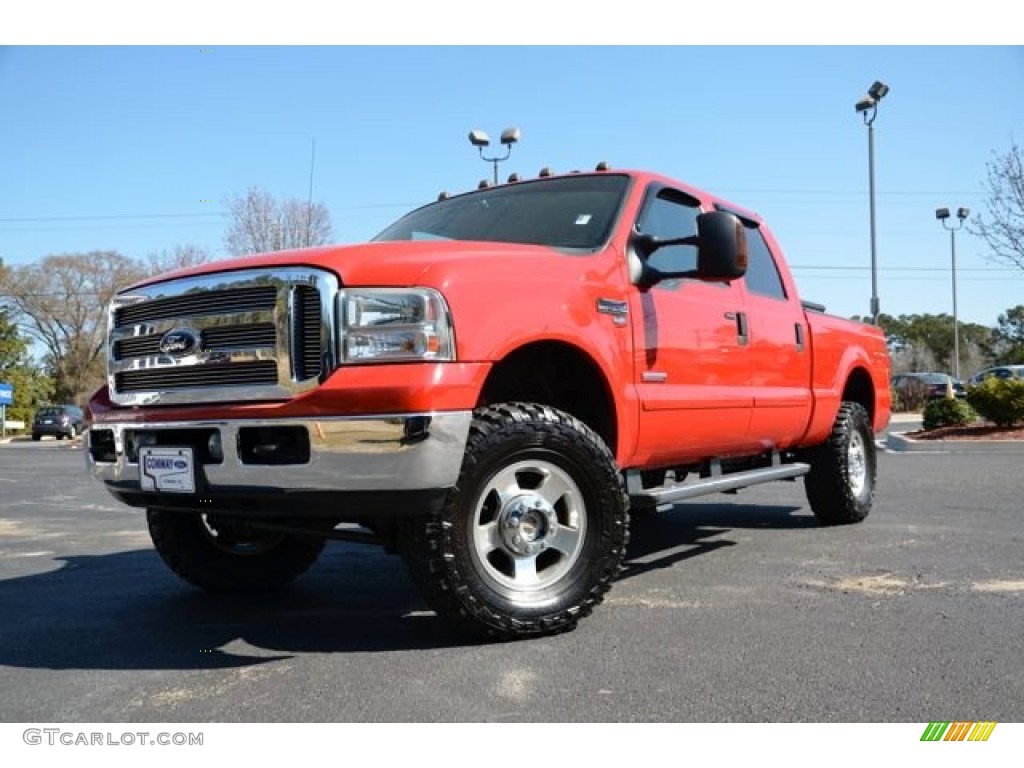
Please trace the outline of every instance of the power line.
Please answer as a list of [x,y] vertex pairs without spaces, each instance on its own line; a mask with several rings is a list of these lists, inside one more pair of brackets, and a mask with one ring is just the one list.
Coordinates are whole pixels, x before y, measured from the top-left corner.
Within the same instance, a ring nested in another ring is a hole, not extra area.
[[[198,212],[151,213],[133,214],[111,214],[77,215],[18,217],[0,217],[0,224],[11,223],[47,223],[60,222],[147,219],[163,219],[209,217],[225,218],[231,215],[229,211],[205,211]],[[422,202],[408,203],[390,202],[392,203],[372,203],[337,206],[333,206],[331,210],[361,210],[407,208],[414,206],[422,205]]]
[[[821,270],[842,270],[865,271],[869,270],[870,266],[823,265],[790,265],[790,269]],[[947,273],[951,272],[948,267],[881,267],[880,271],[938,272]],[[1012,267],[981,267],[977,268],[960,268],[957,272],[1016,272],[1022,270]]]
[[193,213],[163,213],[98,215],[18,217],[8,217],[0,218],[0,223],[24,223],[47,222],[115,220],[146,219],[192,218],[197,217],[223,217],[229,214],[222,212],[197,212]]
[[[726,187],[730,194],[736,193],[747,194],[792,194],[815,195],[845,195],[862,197],[868,193],[864,190],[848,189],[772,189],[750,188],[736,188]],[[876,195],[907,196],[967,196],[980,197],[986,194],[984,190],[969,192],[959,191],[911,190],[891,190],[887,191],[877,190]]]

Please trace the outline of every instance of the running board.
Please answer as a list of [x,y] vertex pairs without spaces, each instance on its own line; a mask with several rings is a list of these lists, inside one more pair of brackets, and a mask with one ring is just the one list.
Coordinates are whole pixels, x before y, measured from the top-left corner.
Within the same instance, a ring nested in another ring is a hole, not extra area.
[[645,489],[640,486],[639,473],[631,472],[627,474],[627,487],[631,502],[635,507],[659,509],[687,499],[715,493],[734,491],[741,488],[774,481],[792,479],[807,474],[811,466],[804,463],[778,464],[768,467],[722,474],[719,462],[713,462],[711,476],[700,480]]

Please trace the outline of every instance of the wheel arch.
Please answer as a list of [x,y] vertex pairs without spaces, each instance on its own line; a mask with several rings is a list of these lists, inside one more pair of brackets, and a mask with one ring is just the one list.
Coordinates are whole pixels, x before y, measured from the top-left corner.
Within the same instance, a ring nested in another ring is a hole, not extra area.
[[577,418],[597,433],[613,453],[617,454],[619,435],[616,404],[607,376],[597,361],[580,347],[561,340],[544,340],[526,343],[510,351],[494,364],[485,381],[477,402],[478,407],[509,401],[531,402],[556,408]]
[[873,381],[867,370],[861,366],[857,366],[850,371],[843,390],[841,400],[845,402],[855,402],[860,404],[867,412],[872,422],[874,421],[876,405],[875,398],[875,389]]

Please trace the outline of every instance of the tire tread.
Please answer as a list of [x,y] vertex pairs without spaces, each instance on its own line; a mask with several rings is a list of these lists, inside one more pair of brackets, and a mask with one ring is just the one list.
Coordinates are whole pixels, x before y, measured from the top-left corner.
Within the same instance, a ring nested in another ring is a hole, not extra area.
[[[466,632],[489,639],[504,640],[555,634],[571,630],[600,604],[620,570],[629,536],[629,504],[624,483],[609,449],[592,430],[573,416],[545,405],[511,402],[479,408],[474,414],[459,479],[441,513],[425,520],[421,519],[408,527],[406,558],[412,577],[433,609]],[[544,432],[559,440],[571,441],[586,454],[591,462],[609,476],[609,492],[616,497],[611,503],[614,513],[610,528],[602,528],[599,562],[595,564],[593,582],[585,594],[571,604],[552,613],[538,616],[515,616],[495,610],[476,595],[462,574],[453,542],[452,516],[461,488],[480,463],[497,444],[517,437],[530,438]]]
[[[813,512],[820,522],[827,525],[838,525],[858,523],[866,518],[873,504],[876,485],[876,463],[874,437],[867,411],[858,402],[843,401],[839,409],[831,433],[824,443],[811,451],[810,456],[811,469],[805,479],[806,494]],[[847,446],[855,431],[860,431],[865,444],[867,467],[867,494],[859,499],[854,493],[850,485],[847,469]]]

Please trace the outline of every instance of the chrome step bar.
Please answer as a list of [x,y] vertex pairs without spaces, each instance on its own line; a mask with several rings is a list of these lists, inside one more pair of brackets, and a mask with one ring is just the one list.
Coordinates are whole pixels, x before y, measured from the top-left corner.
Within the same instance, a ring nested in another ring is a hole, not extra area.
[[792,480],[810,472],[810,464],[797,462],[784,465],[776,452],[771,458],[772,466],[726,473],[722,471],[721,462],[716,459],[709,461],[709,476],[697,480],[679,483],[672,483],[653,488],[643,489],[639,470],[628,471],[626,475],[627,489],[632,506],[638,508],[663,510],[680,501],[710,494],[734,491],[746,487],[781,480]]

